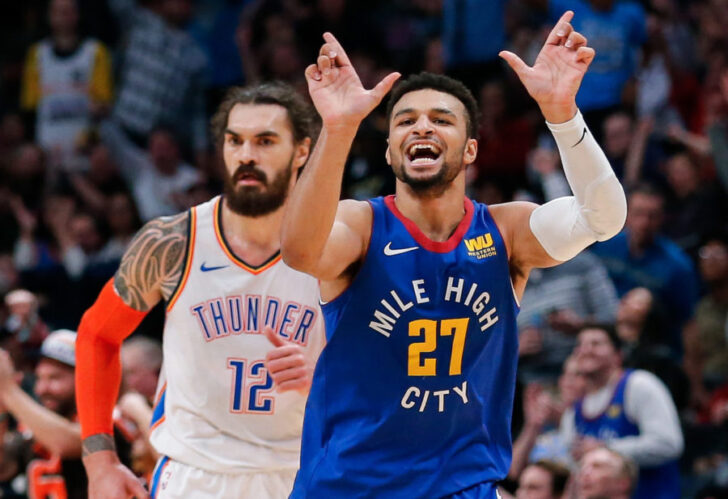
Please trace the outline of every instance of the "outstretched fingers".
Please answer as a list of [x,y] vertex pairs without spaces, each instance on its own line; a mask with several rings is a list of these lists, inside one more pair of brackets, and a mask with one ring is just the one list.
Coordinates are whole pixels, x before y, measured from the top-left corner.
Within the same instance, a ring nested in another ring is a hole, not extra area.
[[332,58],[338,66],[352,65],[346,53],[341,45],[331,32],[325,32],[323,37],[326,42],[319,53],[323,55],[324,48],[328,52],[326,55]]
[[519,77],[522,80],[526,73],[530,68],[519,56],[512,52],[504,50],[499,53],[499,56],[506,61],[509,65]]
[[574,15],[573,11],[567,10],[561,17],[549,34],[546,41],[546,45],[561,45],[566,41],[573,30],[573,28],[570,23]]
[[384,78],[373,88],[369,92],[379,103],[383,98],[391,89],[394,84],[401,76],[401,74],[397,72],[393,72],[388,75]]

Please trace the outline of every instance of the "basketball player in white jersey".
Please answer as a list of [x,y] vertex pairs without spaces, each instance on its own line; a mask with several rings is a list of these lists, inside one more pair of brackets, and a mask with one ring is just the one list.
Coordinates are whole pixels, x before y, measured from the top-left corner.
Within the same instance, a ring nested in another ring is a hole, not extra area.
[[312,370],[325,341],[316,280],[285,265],[279,256],[280,226],[286,199],[309,155],[314,113],[291,88],[280,83],[231,89],[211,123],[222,149],[227,172],[224,195],[177,215],[153,220],[143,227],[124,255],[119,269],[81,320],[77,345],[77,393],[90,498],[149,497],[134,475],[118,462],[111,437],[111,416],[120,381],[119,346],[158,301],[166,301],[166,320],[163,339],[164,363],[152,423],[151,442],[161,456],[150,483],[150,495],[155,498],[288,497],[298,467],[303,413]]

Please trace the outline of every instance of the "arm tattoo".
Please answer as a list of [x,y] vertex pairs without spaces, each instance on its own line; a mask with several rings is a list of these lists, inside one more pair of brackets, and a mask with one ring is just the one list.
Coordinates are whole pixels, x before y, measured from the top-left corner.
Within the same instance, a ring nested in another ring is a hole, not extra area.
[[112,435],[104,434],[95,434],[84,439],[82,443],[82,458],[93,453],[107,450],[116,451],[114,439]]
[[[188,237],[189,212],[173,216],[155,219],[146,224],[136,235],[123,257],[114,281],[115,288],[124,302],[135,310],[146,311],[153,307],[160,297],[167,299],[173,292],[182,274]],[[157,297],[154,301],[149,297]]]

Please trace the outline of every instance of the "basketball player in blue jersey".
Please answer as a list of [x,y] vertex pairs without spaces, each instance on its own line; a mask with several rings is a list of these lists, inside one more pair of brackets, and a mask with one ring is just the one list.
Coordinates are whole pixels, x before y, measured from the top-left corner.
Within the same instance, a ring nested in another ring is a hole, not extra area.
[[328,32],[316,63],[305,69],[310,94],[324,125],[307,167],[293,193],[284,218],[281,248],[285,262],[320,279],[327,343],[315,370],[304,426],[301,463],[292,494],[292,498],[379,498],[496,497],[495,483],[506,476],[511,458],[510,424],[517,359],[517,306],[531,268],[552,266],[571,258],[594,241],[610,238],[622,228],[627,211],[623,190],[576,108],[575,95],[595,52],[569,23],[574,13],[566,12],[551,33],[532,68],[510,52],[501,52],[539,105],[555,137],[574,196],[558,199],[541,206],[525,202],[486,206],[465,198],[465,166],[476,160],[477,115],[474,98],[462,84],[444,76],[421,74],[404,81],[395,89],[388,104],[389,134],[386,156],[397,178],[396,195],[367,202],[339,201],[343,168],[358,126],[390,89],[399,75],[392,73],[371,90],[364,89],[342,46]]

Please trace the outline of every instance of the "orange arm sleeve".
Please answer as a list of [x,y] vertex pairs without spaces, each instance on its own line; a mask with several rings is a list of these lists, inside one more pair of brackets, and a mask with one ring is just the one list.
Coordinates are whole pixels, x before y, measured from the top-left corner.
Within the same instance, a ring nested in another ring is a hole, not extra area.
[[147,313],[135,310],[123,302],[114,289],[112,277],[105,285],[93,306],[86,311],[79,326],[76,344],[76,394],[78,414],[81,426],[82,438],[100,433],[113,434],[113,409],[116,403],[121,382],[121,363],[120,352],[122,343],[136,328]]

